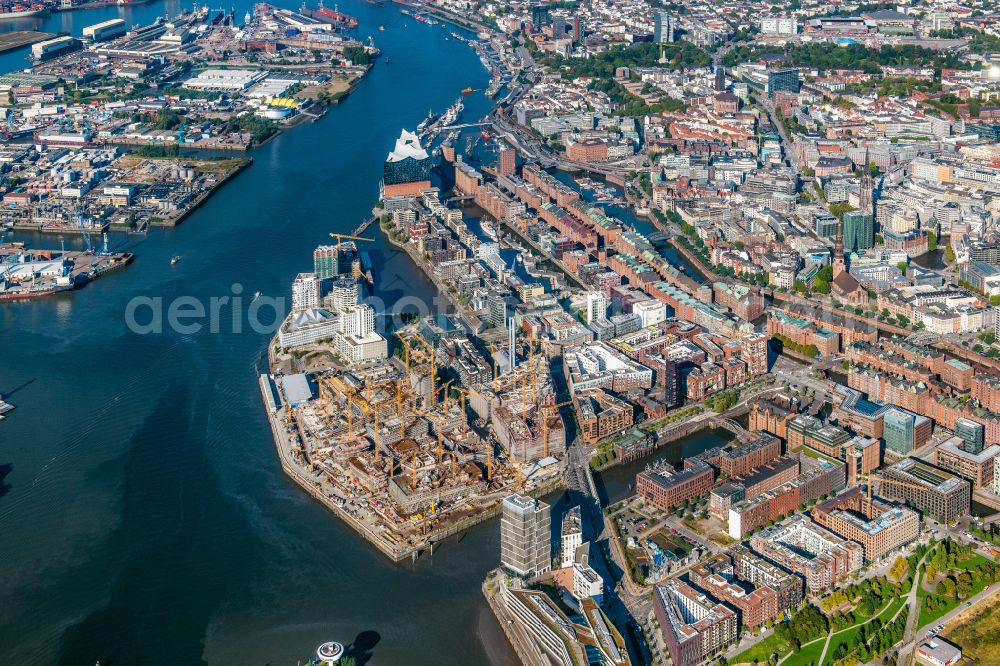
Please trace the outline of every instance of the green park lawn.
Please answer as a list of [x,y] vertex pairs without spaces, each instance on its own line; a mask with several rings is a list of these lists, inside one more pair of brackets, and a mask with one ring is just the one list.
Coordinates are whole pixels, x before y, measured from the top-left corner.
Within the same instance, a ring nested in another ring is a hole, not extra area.
[[[932,611],[926,608],[925,599],[930,595],[921,584],[917,594],[920,605],[920,613],[917,626],[922,627],[935,621],[963,603],[965,600],[949,599]],[[957,563],[954,570],[969,570],[972,574],[972,590],[970,594],[970,598],[982,592],[989,583],[977,574],[978,569],[990,561],[977,553],[968,558]]]

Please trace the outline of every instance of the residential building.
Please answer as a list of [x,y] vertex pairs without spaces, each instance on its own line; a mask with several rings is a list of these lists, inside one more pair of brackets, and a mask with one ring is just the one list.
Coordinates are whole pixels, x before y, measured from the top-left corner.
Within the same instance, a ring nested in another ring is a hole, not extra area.
[[702,496],[710,490],[713,484],[714,472],[709,465],[697,458],[687,458],[681,470],[676,470],[665,463],[652,469],[641,472],[636,476],[636,494],[655,507],[667,511],[687,500]]
[[550,507],[545,503],[530,497],[514,494],[505,498],[502,504],[501,527],[501,565],[516,576],[531,577],[551,570],[550,519]]
[[670,580],[666,584],[655,586],[653,596],[655,613],[673,666],[695,666],[712,657],[723,652],[736,641],[738,634],[737,613],[722,604],[713,602],[706,596],[680,580]]
[[888,504],[873,496],[870,507],[864,492],[856,486],[831,499],[816,505],[811,512],[812,519],[818,524],[845,538],[863,545],[865,561],[877,560],[918,538],[920,531],[919,513],[906,507]]
[[804,578],[808,590],[813,594],[828,590],[836,583],[848,577],[862,567],[863,561],[863,549],[860,544],[844,539],[797,513],[786,522],[763,530],[750,539],[751,548],[776,564]]

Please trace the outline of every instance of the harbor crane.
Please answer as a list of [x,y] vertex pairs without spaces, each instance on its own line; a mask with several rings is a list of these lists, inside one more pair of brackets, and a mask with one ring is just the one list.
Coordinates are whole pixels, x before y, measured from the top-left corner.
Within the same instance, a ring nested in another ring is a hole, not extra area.
[[351,235],[334,233],[329,233],[329,236],[332,237],[337,238],[337,249],[339,254],[340,249],[342,240],[349,240],[362,241],[373,242],[373,239],[369,238]]

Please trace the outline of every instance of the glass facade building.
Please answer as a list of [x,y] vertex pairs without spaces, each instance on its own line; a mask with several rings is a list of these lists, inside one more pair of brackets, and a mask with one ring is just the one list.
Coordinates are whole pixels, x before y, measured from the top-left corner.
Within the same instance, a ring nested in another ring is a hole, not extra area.
[[915,415],[898,409],[893,409],[885,412],[883,423],[883,437],[885,441],[886,449],[902,455],[910,453],[914,447]]
[[782,69],[769,70],[767,74],[767,93],[768,97],[772,97],[777,92],[786,92],[799,93],[799,77],[798,70],[794,68]]
[[845,213],[843,218],[844,230],[844,250],[849,253],[864,249],[871,249],[874,245],[874,231],[873,216],[868,212],[861,210],[856,210]]

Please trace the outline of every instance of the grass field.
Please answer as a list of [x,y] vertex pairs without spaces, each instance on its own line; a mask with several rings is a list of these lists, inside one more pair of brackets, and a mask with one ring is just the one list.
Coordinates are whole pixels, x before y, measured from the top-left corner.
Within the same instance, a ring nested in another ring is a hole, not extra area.
[[814,643],[802,648],[799,652],[789,657],[787,661],[783,662],[782,666],[816,666],[821,655],[825,642],[825,638]]
[[944,638],[962,647],[965,656],[972,659],[981,664],[1000,664],[1000,598],[994,597],[993,603],[984,607],[976,616],[965,621],[953,632],[950,633]]
[[771,654],[778,654],[779,658],[787,654],[789,647],[781,640],[773,634],[772,635],[741,653],[731,660],[731,664],[736,664],[745,663],[749,664],[753,663],[755,659],[760,663],[766,663]]

